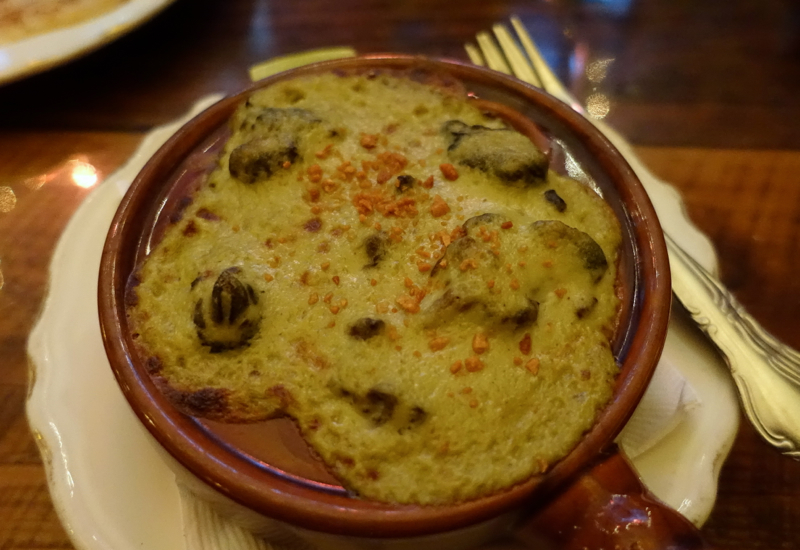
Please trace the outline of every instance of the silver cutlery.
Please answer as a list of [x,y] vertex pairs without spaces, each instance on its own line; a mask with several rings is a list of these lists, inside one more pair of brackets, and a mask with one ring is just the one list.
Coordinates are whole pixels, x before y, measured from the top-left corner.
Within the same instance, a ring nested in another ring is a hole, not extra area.
[[[745,414],[763,438],[786,455],[800,461],[800,354],[771,335],[751,316],[717,278],[699,263],[665,232],[672,276],[673,293],[722,354],[733,376]],[[511,17],[516,39],[503,24],[493,25],[494,39],[487,31],[476,34],[477,46],[466,43],[465,48],[472,62],[512,75],[523,81],[540,88],[566,103],[580,113],[585,114],[583,107],[564,87],[544,60],[533,40],[518,17]],[[636,156],[628,142],[601,120],[586,117],[617,147],[643,182],[658,180]]]

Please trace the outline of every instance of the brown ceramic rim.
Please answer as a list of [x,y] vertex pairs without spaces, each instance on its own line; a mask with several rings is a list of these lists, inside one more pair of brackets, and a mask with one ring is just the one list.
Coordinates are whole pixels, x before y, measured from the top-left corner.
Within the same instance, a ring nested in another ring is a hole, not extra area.
[[100,320],[106,352],[123,393],[144,425],[163,447],[189,471],[236,502],[264,515],[309,529],[336,534],[369,537],[412,537],[448,531],[484,521],[519,507],[540,504],[551,492],[584,469],[619,433],[646,389],[661,353],[665,339],[671,300],[671,288],[666,248],[658,219],[647,194],[626,161],[594,126],[555,98],[505,75],[463,63],[410,56],[384,54],[314,64],[290,71],[293,76],[333,70],[378,69],[407,69],[439,70],[456,78],[497,85],[531,103],[568,129],[584,146],[617,188],[634,235],[638,278],[639,321],[629,338],[613,399],[601,413],[594,427],[586,433],[574,450],[543,476],[536,476],[505,491],[471,501],[443,506],[390,505],[322,491],[270,474],[252,462],[231,454],[209,436],[197,423],[177,411],[160,392],[137,357],[127,325],[124,294],[140,241],[147,232],[145,213],[164,192],[156,182],[167,181],[178,164],[233,112],[234,106],[255,89],[286,78],[286,73],[275,75],[234,96],[222,99],[177,132],[149,161],[131,185],[114,218],[102,254],[98,292]]

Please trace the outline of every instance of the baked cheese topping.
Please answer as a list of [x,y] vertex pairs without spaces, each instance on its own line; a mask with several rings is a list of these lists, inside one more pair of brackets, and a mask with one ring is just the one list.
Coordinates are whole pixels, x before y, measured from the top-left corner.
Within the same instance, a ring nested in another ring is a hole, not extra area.
[[349,491],[366,498],[390,502],[432,504],[465,500],[498,491],[541,472],[570,451],[610,397],[617,369],[610,345],[619,306],[615,288],[620,229],[611,209],[592,190],[547,168],[547,157],[526,137],[480,109],[462,93],[387,74],[365,76],[329,74],[278,83],[255,93],[231,118],[231,135],[216,167],[140,268],[129,314],[144,358],[175,403],[189,414],[231,421],[252,421],[284,415],[294,418],[307,442]]

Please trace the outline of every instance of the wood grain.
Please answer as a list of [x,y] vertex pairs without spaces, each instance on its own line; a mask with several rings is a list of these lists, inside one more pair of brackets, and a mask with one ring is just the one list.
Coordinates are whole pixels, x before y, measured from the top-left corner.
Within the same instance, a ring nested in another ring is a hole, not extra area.
[[41,457],[27,423],[24,410],[28,379],[28,365],[26,351],[27,336],[39,312],[47,287],[48,268],[53,249],[64,226],[89,191],[76,185],[70,175],[76,160],[94,165],[100,179],[124,162],[141,139],[138,133],[107,133],[2,131],[0,136],[0,186],[11,187],[17,198],[15,209],[0,215],[0,268],[3,274],[0,292],[0,548],[30,550],[72,548],[72,544],[60,522],[50,499],[46,476]]
[[[179,0],[147,24],[88,56],[40,75],[0,88],[0,190],[13,193],[14,207],[7,211],[0,201],[0,550],[72,548],[49,498],[45,470],[24,416],[27,375],[26,341],[45,296],[50,258],[60,233],[89,190],[74,184],[75,163],[87,163],[101,179],[128,159],[145,132],[184,113],[195,99],[212,92],[232,92],[247,84],[246,68],[254,62],[298,50],[346,44],[365,52],[398,51],[466,59],[461,44],[516,12],[531,30],[557,73],[582,100],[604,96],[609,109],[606,119],[633,142],[645,163],[682,193],[691,219],[711,238],[718,252],[722,279],[760,323],[786,343],[800,349],[800,123],[800,4],[793,0],[678,2],[673,0],[595,1],[542,0],[533,2],[450,0],[306,0],[301,3],[272,0]],[[800,549],[800,463],[785,458],[766,446],[743,418],[734,446],[722,469],[716,506],[702,533],[717,547],[732,549]],[[599,62],[607,64],[604,78],[592,78],[588,70]]]

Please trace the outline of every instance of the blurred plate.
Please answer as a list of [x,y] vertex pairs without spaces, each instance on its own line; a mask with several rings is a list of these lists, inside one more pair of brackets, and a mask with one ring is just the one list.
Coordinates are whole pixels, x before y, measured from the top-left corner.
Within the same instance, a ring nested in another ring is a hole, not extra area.
[[0,44],[0,85],[38,73],[69,61],[92,51],[121,36],[147,21],[175,0],[128,0],[117,7],[73,25],[34,35],[10,43]]

